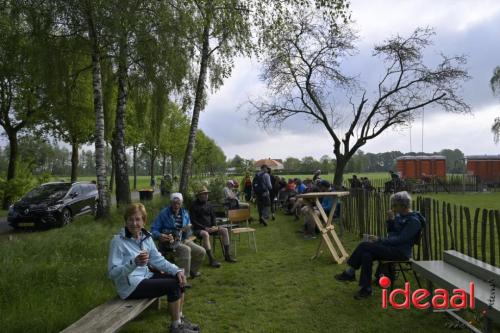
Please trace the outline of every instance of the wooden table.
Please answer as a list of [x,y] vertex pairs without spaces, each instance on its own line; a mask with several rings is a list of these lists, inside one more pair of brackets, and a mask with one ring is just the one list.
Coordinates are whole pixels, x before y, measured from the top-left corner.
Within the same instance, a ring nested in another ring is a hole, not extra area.
[[[322,244],[325,243],[335,261],[340,264],[347,259],[348,255],[339,238],[334,229],[334,225],[332,225],[333,216],[335,211],[338,200],[342,197],[351,194],[348,192],[315,192],[311,193],[303,194],[296,196],[310,202],[313,201],[319,212],[319,218],[311,209],[311,217],[314,221],[317,227],[321,231],[322,238],[315,255],[311,258],[314,259],[320,256]],[[333,201],[332,208],[328,217],[321,204],[320,199],[326,197],[332,197]]]

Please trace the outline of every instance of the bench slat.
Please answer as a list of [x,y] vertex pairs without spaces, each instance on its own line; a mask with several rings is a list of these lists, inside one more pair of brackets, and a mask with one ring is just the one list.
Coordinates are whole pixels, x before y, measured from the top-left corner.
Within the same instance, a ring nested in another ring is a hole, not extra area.
[[449,250],[444,252],[443,259],[446,262],[466,272],[476,276],[480,278],[485,281],[493,279],[496,286],[500,288],[500,268],[491,265],[482,261],[453,250]]
[[[454,266],[442,261],[416,261],[412,263],[412,269],[427,279],[446,289],[451,290],[455,288],[459,288],[463,289],[467,292],[469,289],[469,283],[474,281],[475,290],[476,307],[480,309],[487,307],[491,292],[490,285],[485,281],[471,274],[465,272]],[[488,310],[487,316],[496,322],[500,322],[500,302],[496,301],[494,304],[492,309]]]
[[158,298],[150,299],[122,300],[116,298],[93,309],[80,319],[62,331],[60,333],[111,333],[116,332],[128,322],[136,317],[150,305],[155,302]]

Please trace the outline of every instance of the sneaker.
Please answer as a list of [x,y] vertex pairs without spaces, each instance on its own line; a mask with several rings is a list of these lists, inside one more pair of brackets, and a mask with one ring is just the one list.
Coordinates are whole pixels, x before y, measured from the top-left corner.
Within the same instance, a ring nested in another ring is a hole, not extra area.
[[360,300],[365,299],[372,296],[372,291],[371,289],[361,288],[354,296],[354,297],[356,300]]
[[191,278],[195,278],[200,276],[203,274],[200,272],[195,272],[191,271],[190,274]]
[[185,316],[182,316],[181,319],[182,325],[186,328],[190,330],[196,331],[200,331],[200,328],[198,324],[191,323]]
[[262,218],[258,221],[265,226],[267,226],[267,223],[265,219]]
[[353,275],[347,274],[345,271],[340,274],[338,274],[334,276],[337,281],[343,281],[341,282],[350,281],[355,281],[355,275]]
[[314,235],[304,235],[304,239],[307,240],[317,239],[316,238],[316,236]]
[[172,324],[170,327],[170,333],[197,333],[200,331],[196,330],[194,330],[188,329],[182,322],[181,324],[175,327]]

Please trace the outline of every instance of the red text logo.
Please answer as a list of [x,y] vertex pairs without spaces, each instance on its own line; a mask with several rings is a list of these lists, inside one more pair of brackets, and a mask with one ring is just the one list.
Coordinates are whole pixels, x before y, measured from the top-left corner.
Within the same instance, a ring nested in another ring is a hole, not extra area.
[[452,309],[464,309],[466,308],[475,309],[474,282],[469,282],[469,290],[459,289],[453,289],[451,294],[445,289],[437,288],[431,295],[431,291],[421,288],[412,291],[409,282],[405,283],[404,289],[393,289],[390,293],[388,289],[392,283],[388,277],[382,276],[379,280],[379,285],[383,288],[382,293],[382,308],[387,309],[389,305],[393,308],[398,309],[410,309],[410,304],[417,309],[426,309],[430,307],[437,310]]

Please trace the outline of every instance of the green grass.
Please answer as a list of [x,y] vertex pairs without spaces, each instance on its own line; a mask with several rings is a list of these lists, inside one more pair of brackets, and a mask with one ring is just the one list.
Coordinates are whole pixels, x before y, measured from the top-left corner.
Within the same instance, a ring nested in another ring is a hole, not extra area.
[[6,210],[0,210],[0,218],[2,218],[7,217],[8,211]]
[[[343,284],[333,280],[333,274],[342,270],[346,266],[333,264],[326,252],[316,261],[310,261],[320,239],[305,242],[297,232],[301,224],[286,216],[279,215],[267,228],[257,226],[257,254],[247,247],[245,236],[238,248],[238,264],[225,264],[219,270],[203,266],[203,276],[193,281],[194,287],[187,294],[184,313],[193,321],[201,324],[203,332],[325,332],[448,332],[445,326],[448,321],[440,314],[432,314],[422,311],[381,310],[380,290],[376,290],[372,298],[361,303],[351,298],[357,287],[355,283]],[[2,273],[0,277],[0,308],[3,332],[53,332],[61,330],[98,305],[115,296],[115,290],[106,273],[108,245],[111,238],[121,225],[119,214],[115,213],[109,221],[96,222],[90,217],[79,218],[69,227],[41,232],[28,232],[0,236],[0,248]],[[161,310],[148,310],[124,328],[123,332],[165,332],[168,319],[166,305],[164,301]],[[359,241],[347,233],[342,239],[349,254]],[[156,202],[147,208],[150,218],[154,218],[160,207]],[[218,247],[215,254],[220,258],[221,251]]]
[[430,197],[439,200],[458,205],[466,206],[473,209],[480,208],[500,210],[500,192],[480,192],[478,193],[453,193],[425,194],[421,196],[426,197]]

